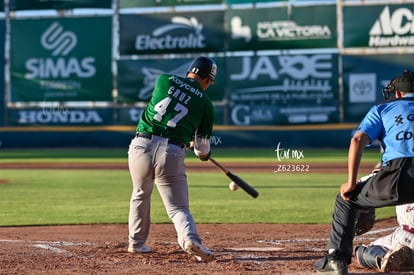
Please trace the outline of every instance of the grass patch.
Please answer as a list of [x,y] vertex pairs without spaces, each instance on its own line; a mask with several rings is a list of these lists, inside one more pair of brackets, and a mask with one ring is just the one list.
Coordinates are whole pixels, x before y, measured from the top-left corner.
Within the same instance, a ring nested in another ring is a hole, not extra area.
[[[129,173],[125,170],[23,170],[1,170],[1,178],[8,180],[12,183],[0,185],[0,226],[25,225],[86,224],[95,223],[127,223],[131,185]],[[257,199],[252,198],[241,190],[234,192],[228,190],[228,179],[219,173],[188,173],[191,210],[197,223],[330,223],[334,200],[340,185],[346,179],[344,174],[332,174],[328,175],[312,173],[304,174],[278,174],[270,173],[237,173],[261,193]],[[154,189],[152,209],[152,223],[170,223],[156,189]],[[378,218],[394,216],[394,208],[385,208],[377,211]]]

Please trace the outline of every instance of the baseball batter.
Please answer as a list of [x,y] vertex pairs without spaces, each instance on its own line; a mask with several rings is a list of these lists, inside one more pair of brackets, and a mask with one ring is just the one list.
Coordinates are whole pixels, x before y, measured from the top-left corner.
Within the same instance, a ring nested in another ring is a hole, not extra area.
[[396,206],[396,214],[398,223],[398,227],[390,234],[376,240],[367,246],[362,245],[355,247],[355,255],[359,264],[364,267],[375,269],[384,272],[414,270],[414,218],[414,203]]
[[151,194],[155,183],[164,204],[167,214],[172,221],[176,230],[178,243],[184,251],[195,256],[197,260],[213,260],[213,252],[202,245],[200,237],[196,229],[195,222],[189,209],[188,189],[184,161],[186,150],[190,143],[194,143],[194,153],[200,160],[207,161],[210,154],[210,140],[214,119],[214,111],[212,103],[205,92],[211,84],[214,84],[217,70],[217,66],[214,60],[201,56],[193,61],[185,77],[169,74],[159,76],[152,94],[152,98],[146,108],[137,126],[136,136],[130,143],[128,154],[129,171],[132,179],[133,189],[130,202],[129,222],[129,242],[128,251],[132,253],[143,253],[150,252],[151,248],[146,244],[150,227],[150,216]]

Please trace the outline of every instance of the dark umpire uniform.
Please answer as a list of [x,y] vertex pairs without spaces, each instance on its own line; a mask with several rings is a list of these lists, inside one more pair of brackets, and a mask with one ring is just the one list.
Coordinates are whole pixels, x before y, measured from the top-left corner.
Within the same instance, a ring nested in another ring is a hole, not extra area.
[[[388,94],[393,94],[396,98],[372,107],[361,122],[357,131],[351,139],[348,158],[348,181],[341,186],[341,192],[336,198],[327,254],[314,265],[319,274],[348,274],[347,265],[351,264],[353,241],[355,234],[355,225],[360,209],[372,207],[376,208],[397,205],[414,202],[414,76],[412,72],[406,70],[403,74],[392,80],[385,90]],[[381,142],[384,152],[382,156],[382,165],[381,170],[367,181],[357,184],[357,175],[364,148],[377,139]]]

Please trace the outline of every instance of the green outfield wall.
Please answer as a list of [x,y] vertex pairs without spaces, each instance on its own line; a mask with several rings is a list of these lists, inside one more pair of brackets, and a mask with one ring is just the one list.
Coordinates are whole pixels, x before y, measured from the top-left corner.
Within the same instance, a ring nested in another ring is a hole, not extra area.
[[[297,147],[302,148],[306,147],[323,148],[346,148],[349,144],[350,136],[357,125],[351,124],[328,124],[321,126],[310,125],[294,126],[282,126],[278,127],[272,126],[249,126],[245,127],[233,126],[216,126],[210,141],[212,148],[222,148],[241,147],[250,148],[254,147],[261,148],[275,148],[280,144],[284,144],[290,148]],[[135,127],[125,126],[98,126],[94,127],[7,127],[0,129],[0,149],[17,148],[47,148],[74,147],[78,148],[103,147],[107,148],[116,147],[127,147],[134,136],[135,131]]]
[[348,135],[372,105],[382,102],[381,88],[405,69],[414,70],[414,0],[401,1],[361,0],[186,0],[4,0],[0,1],[0,49],[5,58],[0,60],[0,137],[2,147],[35,146],[104,146],[124,144],[130,133],[137,123],[150,97],[155,82],[161,73],[184,75],[193,58],[202,54],[214,58],[218,65],[217,83],[206,91],[215,106],[217,131],[223,140],[228,139],[222,146],[239,146],[247,144],[269,145],[280,137],[304,146],[346,146]]

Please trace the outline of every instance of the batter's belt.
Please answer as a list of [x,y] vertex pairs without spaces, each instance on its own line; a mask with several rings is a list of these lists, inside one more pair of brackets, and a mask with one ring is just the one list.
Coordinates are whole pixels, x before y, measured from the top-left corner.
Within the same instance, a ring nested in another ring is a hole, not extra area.
[[[140,137],[148,139],[152,139],[153,135],[153,134],[144,133],[140,132],[137,132],[136,135],[136,137]],[[185,145],[182,143],[175,141],[171,139],[168,139],[168,143],[174,145],[175,145],[181,148],[185,148]]]

